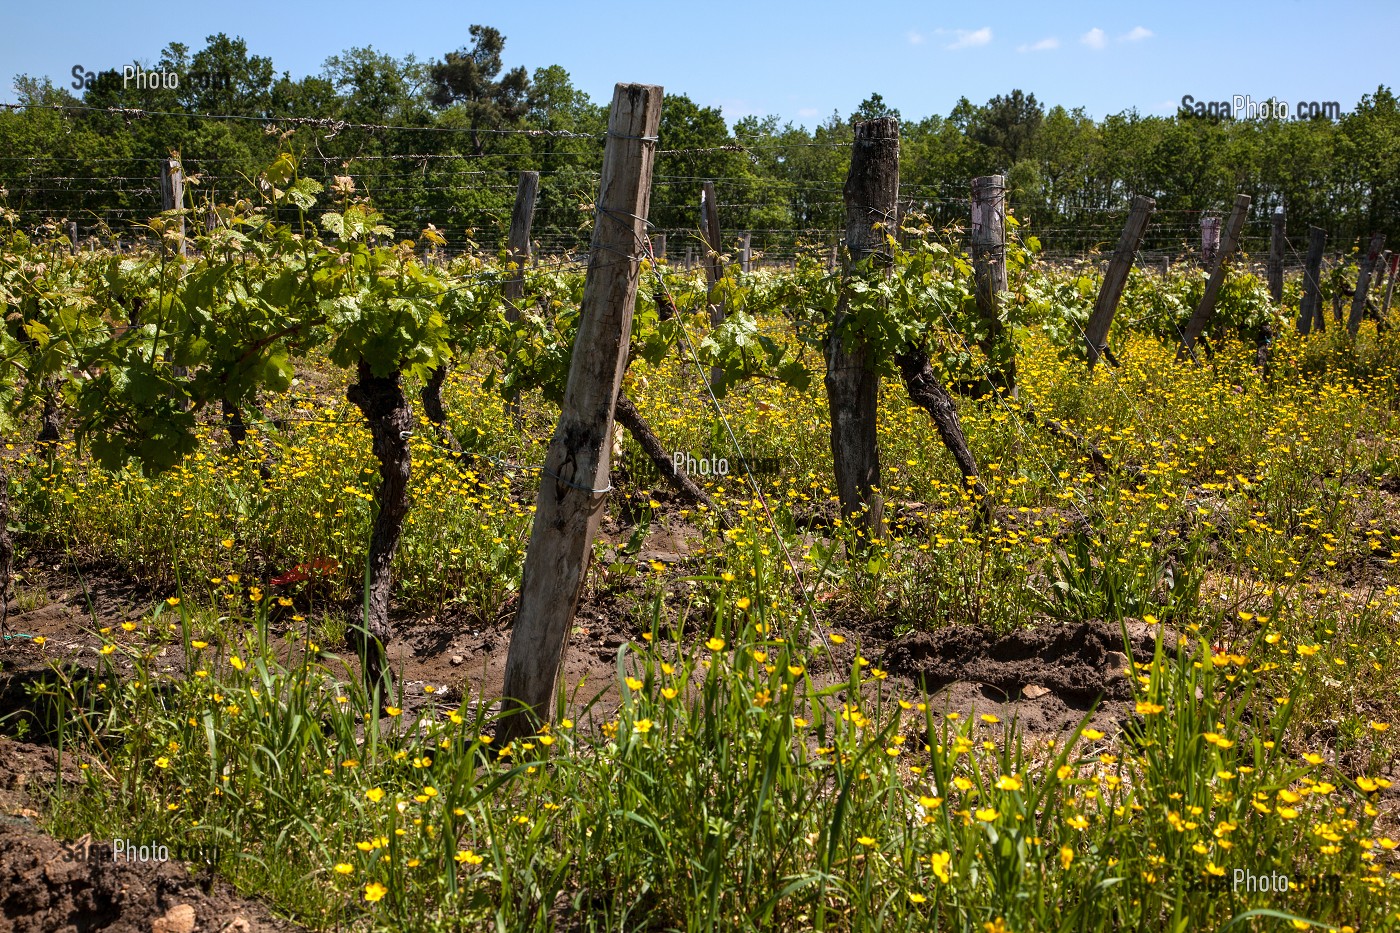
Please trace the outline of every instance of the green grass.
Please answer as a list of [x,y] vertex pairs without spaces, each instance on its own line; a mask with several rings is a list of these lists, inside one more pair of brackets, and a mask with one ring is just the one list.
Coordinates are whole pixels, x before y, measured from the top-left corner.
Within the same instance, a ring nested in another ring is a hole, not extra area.
[[[361,920],[393,930],[550,929],[571,923],[592,929],[999,929],[1018,930],[1217,929],[1254,908],[1370,929],[1394,928],[1400,906],[1392,853],[1374,840],[1379,759],[1359,771],[1301,759],[1289,736],[1300,710],[1314,702],[1315,655],[1294,661],[1263,637],[1219,654],[1200,641],[1177,662],[1163,655],[1137,669],[1138,714],[1120,737],[1082,731],[1060,743],[1027,742],[1005,725],[954,719],[891,694],[874,664],[855,663],[845,684],[818,691],[804,671],[814,652],[761,586],[708,578],[720,608],[713,640],[699,648],[670,628],[657,593],[649,638],[618,654],[620,704],[615,715],[597,707],[512,748],[495,748],[484,715],[427,701],[416,724],[403,712],[381,730],[368,701],[333,655],[277,649],[259,613],[240,635],[209,644],[188,613],[157,612],[106,656],[96,688],[66,687],[73,725],[66,740],[92,756],[85,787],[55,800],[49,826],[61,836],[86,832],[174,846],[219,847],[219,871],[318,929]],[[1230,890],[1234,869],[1328,883],[1280,897]],[[168,676],[152,674],[153,645],[172,628],[189,653],[187,669]],[[136,667],[120,679],[111,662],[124,655]]]

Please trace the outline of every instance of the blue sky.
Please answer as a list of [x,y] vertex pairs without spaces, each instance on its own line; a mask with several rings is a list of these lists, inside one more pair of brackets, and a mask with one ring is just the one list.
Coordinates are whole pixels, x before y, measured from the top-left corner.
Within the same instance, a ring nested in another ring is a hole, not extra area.
[[505,33],[507,66],[561,64],[593,99],[606,102],[618,80],[657,83],[734,117],[760,113],[811,126],[836,110],[846,113],[875,91],[908,119],[947,112],[961,95],[976,103],[1018,87],[1047,104],[1085,107],[1095,118],[1134,107],[1144,113],[1171,113],[1184,94],[1211,101],[1245,93],[1259,99],[1339,101],[1344,111],[1380,83],[1396,84],[1394,44],[1400,36],[1400,4],[1392,0],[1183,0],[1175,2],[1018,2],[979,5],[942,2],[673,3],[666,0],[635,2],[402,3],[292,0],[172,5],[168,2],[71,0],[55,5],[6,1],[0,40],[0,92],[7,103],[16,99],[9,80],[16,74],[46,75],[65,87],[74,63],[96,71],[138,60],[152,63],[170,40],[201,48],[205,36],[220,31],[246,38],[251,49],[295,77],[318,72],[325,57],[355,45],[430,59],[467,44],[470,23],[493,25]]

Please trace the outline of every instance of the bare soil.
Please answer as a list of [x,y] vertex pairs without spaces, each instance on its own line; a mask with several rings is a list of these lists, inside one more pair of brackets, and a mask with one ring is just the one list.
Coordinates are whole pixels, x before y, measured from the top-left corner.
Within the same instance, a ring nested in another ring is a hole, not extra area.
[[50,747],[12,741],[0,735],[0,933],[196,933],[201,930],[222,933],[288,933],[302,928],[273,915],[265,905],[242,896],[208,872],[178,860],[140,862],[113,858],[113,841],[59,841],[44,833],[36,824],[43,801],[56,778],[76,787],[80,779],[79,765],[70,754],[59,769],[57,752]]

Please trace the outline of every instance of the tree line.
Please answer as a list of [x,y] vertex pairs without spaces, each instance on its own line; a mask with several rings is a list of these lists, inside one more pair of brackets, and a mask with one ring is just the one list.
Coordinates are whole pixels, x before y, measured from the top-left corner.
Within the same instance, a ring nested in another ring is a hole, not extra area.
[[[21,74],[15,81],[21,105],[0,112],[0,181],[9,207],[30,222],[74,221],[82,235],[126,234],[160,209],[159,161],[177,151],[187,173],[189,201],[230,201],[249,193],[260,170],[286,144],[301,152],[309,175],[370,195],[398,236],[411,238],[433,224],[455,249],[503,247],[519,170],[537,170],[543,176],[533,230],[544,252],[584,246],[590,238],[607,109],[574,86],[563,66],[506,67],[504,35],[489,26],[471,26],[468,44],[431,61],[355,47],[326,59],[320,73],[295,79],[235,37],[214,34],[198,52],[171,42],[145,71],[179,75],[177,87],[151,80],[136,88],[119,68],[75,74],[71,88]],[[1111,248],[1130,197],[1142,193],[1157,199],[1157,217],[1145,249],[1186,249],[1203,212],[1225,211],[1238,190],[1254,196],[1245,248],[1262,251],[1270,214],[1284,206],[1293,243],[1301,243],[1308,225],[1325,227],[1334,246],[1345,249],[1374,231],[1400,236],[1400,109],[1393,91],[1381,85],[1338,119],[1295,120],[1123,112],[1095,120],[1081,108],[1050,107],[1018,89],[977,106],[963,97],[948,114],[907,121],[875,92],[848,116],[835,112],[811,130],[773,117],[746,116],[730,124],[718,108],[700,106],[685,94],[667,94],[663,107],[650,220],[658,230],[694,230],[702,180],[716,179],[723,227],[752,233],[755,247],[779,253],[803,243],[829,243],[845,222],[841,197],[855,121],[901,116],[902,206],[949,224],[966,220],[969,178],[1005,173],[1012,210],[1053,250]]]

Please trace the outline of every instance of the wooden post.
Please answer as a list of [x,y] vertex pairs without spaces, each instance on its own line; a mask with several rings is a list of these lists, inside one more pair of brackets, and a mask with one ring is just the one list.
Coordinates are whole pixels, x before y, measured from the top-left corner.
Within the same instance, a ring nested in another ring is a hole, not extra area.
[[1309,245],[1305,261],[1304,276],[1304,285],[1298,321],[1298,332],[1303,335],[1309,334],[1315,321],[1320,332],[1325,329],[1321,305],[1320,271],[1325,249],[1327,236],[1326,230],[1312,225],[1309,231]]
[[1013,350],[1008,346],[1009,338],[1000,319],[1000,296],[1007,290],[1007,276],[1005,260],[1005,175],[975,177],[972,182],[971,255],[974,268],[977,308],[989,336],[980,344],[988,359],[990,374],[990,390],[1016,395],[1016,363]]
[[837,243],[834,239],[829,249],[828,261],[827,263],[829,271],[835,271],[838,264],[838,254],[839,248]]
[[1220,217],[1213,215],[1202,216],[1200,223],[1201,231],[1201,264],[1203,268],[1213,268],[1215,261],[1219,254],[1220,240]]
[[1273,302],[1277,305],[1282,303],[1284,276],[1283,272],[1285,233],[1285,213],[1283,207],[1278,207],[1273,214],[1271,226],[1270,249],[1267,274],[1268,285]]
[[1215,262],[1200,303],[1188,322],[1177,357],[1179,361],[1189,355],[1194,359],[1193,345],[1203,332],[1211,317],[1227,270],[1228,261],[1237,246],[1251,199],[1250,195],[1238,194],[1226,226],[1223,243],[1215,258]]
[[742,235],[741,246],[741,270],[743,274],[747,275],[751,273],[752,269],[751,261],[752,259],[751,246],[751,233],[746,232]]
[[1365,311],[1365,306],[1371,278],[1384,247],[1385,237],[1384,233],[1377,233],[1372,236],[1366,255],[1361,262],[1347,326],[1349,334],[1354,338],[1357,334]]
[[1396,281],[1397,272],[1400,272],[1400,253],[1395,253],[1390,257],[1389,268],[1389,280],[1385,291],[1381,314],[1383,321],[1388,315]]
[[[707,249],[704,265],[708,285],[712,288],[723,276],[722,246],[718,212],[714,185],[713,181],[705,181],[702,188],[701,201],[701,230]],[[712,298],[711,309],[712,324],[716,325],[723,320],[723,310],[715,307]]]
[[[707,250],[704,262],[708,292],[707,298],[711,328],[719,327],[725,319],[724,303],[717,294],[716,286],[724,276],[721,235],[714,181],[705,181],[702,186],[701,205],[701,216],[702,232]],[[717,365],[710,370],[709,381],[711,387],[717,386],[722,381],[722,370]]]
[[[507,322],[514,323],[520,321],[525,285],[525,270],[531,258],[531,228],[539,187],[539,172],[524,170],[519,173],[516,198],[514,203],[507,243],[508,262],[513,266],[504,282],[502,291]],[[521,426],[522,418],[518,394],[512,389],[505,398],[505,410],[517,428]],[[440,366],[433,373],[434,391],[438,393],[446,374],[445,367]],[[439,420],[431,409],[430,416],[437,424],[445,423],[445,416]],[[443,413],[439,395],[434,412]]]
[[651,236],[652,252],[657,260],[664,262],[666,258],[667,237],[665,233],[659,233]]
[[509,231],[507,247],[510,262],[516,267],[503,285],[507,321],[514,322],[520,319],[519,305],[524,296],[524,271],[531,257],[531,228],[539,187],[539,173],[535,171],[520,171],[517,190]]
[[658,85],[620,84],[615,87],[608,127],[593,238],[578,327],[559,419],[545,461],[503,681],[504,713],[523,708],[528,715],[508,715],[501,727],[506,741],[534,732],[537,720],[548,720],[557,679],[609,487],[609,460],[616,401],[628,357],[632,317],[639,276],[639,247],[645,235],[663,91]]
[[70,221],[68,224],[68,231],[70,242],[70,250],[71,254],[76,255],[78,251],[78,227],[76,222]]
[[[184,190],[182,168],[178,157],[173,156],[161,161],[160,186],[162,197],[162,211],[170,211],[183,207],[184,199]],[[184,217],[178,220],[179,241],[178,250],[180,256],[186,256],[185,227]]]
[[[836,485],[843,518],[857,522],[870,538],[883,537],[883,500],[875,491],[881,485],[877,438],[879,376],[874,357],[862,334],[847,329],[849,289],[843,288],[826,340],[826,386],[828,398]],[[883,248],[896,220],[899,179],[899,121],[894,117],[884,117],[855,124],[851,161],[843,192],[846,212],[847,276],[852,276],[858,263]]]
[[1377,321],[1378,333],[1386,328],[1385,319],[1386,308],[1379,306],[1384,297],[1389,292],[1388,275],[1392,261],[1392,251],[1387,249],[1379,256],[1377,268],[1371,289],[1378,294],[1378,310],[1375,316]]
[[1144,236],[1150,216],[1155,207],[1155,199],[1140,195],[1133,198],[1129,215],[1103,280],[1096,304],[1085,330],[1086,350],[1090,370],[1096,364],[1102,348],[1106,347],[1108,333],[1137,252]]
[[693,246],[687,243],[685,258],[685,270],[689,272],[693,271]]

